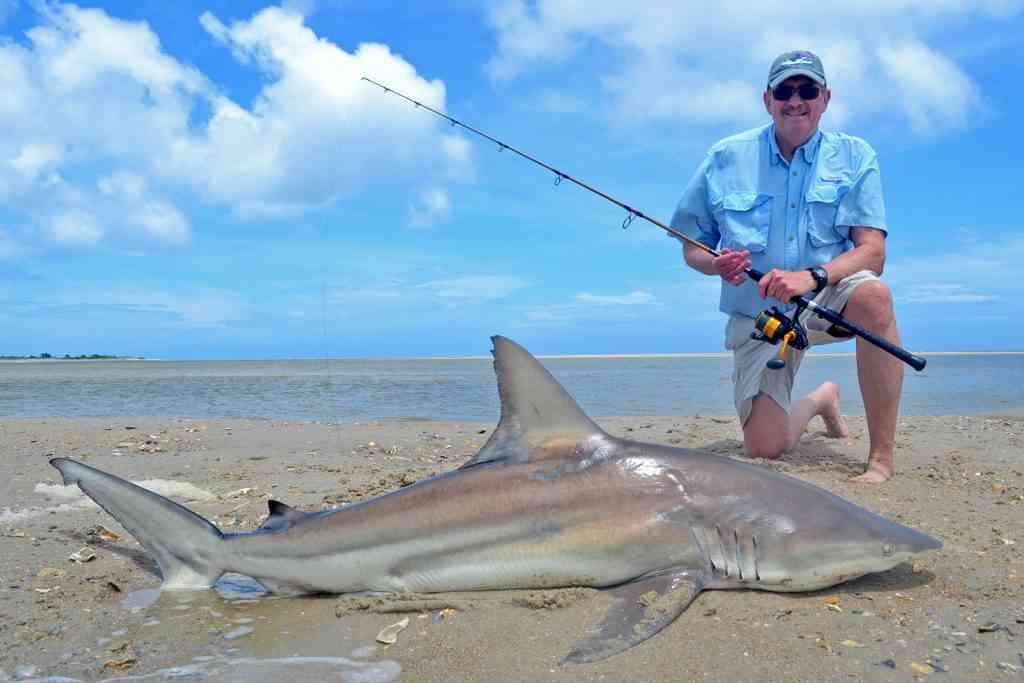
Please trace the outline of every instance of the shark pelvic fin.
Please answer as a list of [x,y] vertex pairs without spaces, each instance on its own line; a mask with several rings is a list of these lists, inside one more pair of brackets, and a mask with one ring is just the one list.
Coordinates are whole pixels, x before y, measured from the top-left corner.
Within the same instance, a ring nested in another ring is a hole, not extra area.
[[577,444],[590,437],[605,434],[581,409],[574,400],[544,367],[525,349],[505,337],[492,336],[494,363],[501,405],[500,422],[489,440],[477,454],[462,467],[468,467],[487,462],[503,461],[511,463],[520,463],[557,457],[570,457],[577,449]]
[[655,575],[619,586],[610,590],[617,602],[610,608],[602,622],[588,630],[587,637],[575,645],[564,661],[576,663],[594,662],[613,656],[650,638],[666,627],[686,609],[703,589],[704,583],[701,572],[679,571]]
[[259,531],[280,531],[288,528],[296,522],[308,516],[305,512],[299,510],[277,500],[268,500],[269,516],[260,528]]

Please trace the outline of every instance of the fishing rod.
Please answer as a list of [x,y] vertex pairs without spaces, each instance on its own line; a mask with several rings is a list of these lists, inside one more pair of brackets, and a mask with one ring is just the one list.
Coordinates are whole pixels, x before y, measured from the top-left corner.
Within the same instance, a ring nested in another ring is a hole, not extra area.
[[[776,307],[772,307],[759,314],[755,320],[756,331],[751,336],[755,339],[773,344],[782,344],[779,357],[768,362],[768,367],[774,369],[785,367],[783,356],[788,345],[800,350],[809,347],[809,340],[800,319],[801,314],[806,310],[884,350],[919,371],[923,370],[927,361],[861,327],[833,310],[819,305],[802,295],[790,297],[790,302],[797,308],[790,317]],[[623,230],[628,228],[635,218],[641,218],[680,240],[701,250],[714,257],[721,257],[721,253],[705,244],[692,238],[635,208],[630,206],[578,179],[490,135],[370,78],[364,76],[361,79],[409,102],[418,108],[422,108],[450,122],[453,127],[457,126],[498,145],[499,151],[508,150],[529,161],[551,172],[556,176],[555,186],[566,180],[628,211],[622,225]],[[757,283],[765,274],[755,268],[747,268],[743,272]]]

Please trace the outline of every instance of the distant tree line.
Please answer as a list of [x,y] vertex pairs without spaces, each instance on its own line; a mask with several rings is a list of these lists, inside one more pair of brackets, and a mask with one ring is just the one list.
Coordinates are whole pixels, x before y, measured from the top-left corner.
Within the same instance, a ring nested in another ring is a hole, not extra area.
[[123,356],[96,354],[90,354],[74,355],[66,354],[63,356],[55,356],[49,353],[42,353],[37,355],[0,355],[0,360],[42,360],[46,359],[69,360],[93,360],[118,359],[129,358]]

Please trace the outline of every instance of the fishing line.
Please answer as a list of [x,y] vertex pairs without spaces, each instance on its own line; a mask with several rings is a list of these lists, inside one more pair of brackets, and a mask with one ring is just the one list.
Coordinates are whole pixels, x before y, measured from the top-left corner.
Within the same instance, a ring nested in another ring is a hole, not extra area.
[[[795,312],[788,316],[774,306],[758,315],[755,322],[757,331],[751,336],[755,339],[773,344],[782,343],[782,351],[777,358],[769,363],[770,368],[777,369],[785,366],[783,358],[787,346],[800,350],[808,347],[807,334],[799,320],[800,314],[806,310],[863,339],[899,359],[919,371],[924,369],[927,361],[846,319],[840,313],[819,305],[804,296],[793,296],[789,301],[796,306]],[[676,238],[705,252],[714,257],[720,257],[721,253],[606,193],[488,134],[370,78],[363,76],[361,79],[403,99],[414,105],[448,121],[452,126],[464,129],[497,145],[499,151],[507,150],[555,174],[555,186],[566,180],[628,211],[622,223],[622,229],[628,228],[635,218],[640,218],[663,230]],[[743,272],[755,282],[764,278],[764,273],[753,268],[746,268]]]

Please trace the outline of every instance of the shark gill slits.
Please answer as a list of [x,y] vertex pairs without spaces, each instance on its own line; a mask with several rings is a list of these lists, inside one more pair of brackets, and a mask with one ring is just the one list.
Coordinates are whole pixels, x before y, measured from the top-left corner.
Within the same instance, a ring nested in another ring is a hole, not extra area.
[[744,581],[743,570],[743,566],[741,556],[741,550],[738,532],[734,529],[733,533],[734,541],[734,545],[735,559],[737,567],[738,575],[740,581]]
[[751,539],[753,551],[753,560],[755,577],[755,581],[760,582],[761,578],[759,573],[758,554],[757,549],[758,551],[756,536],[751,535]]
[[720,527],[716,525],[715,529],[718,539],[719,548],[721,553],[723,568],[726,578],[730,577],[730,573],[726,551],[726,547],[725,540],[722,534]]

